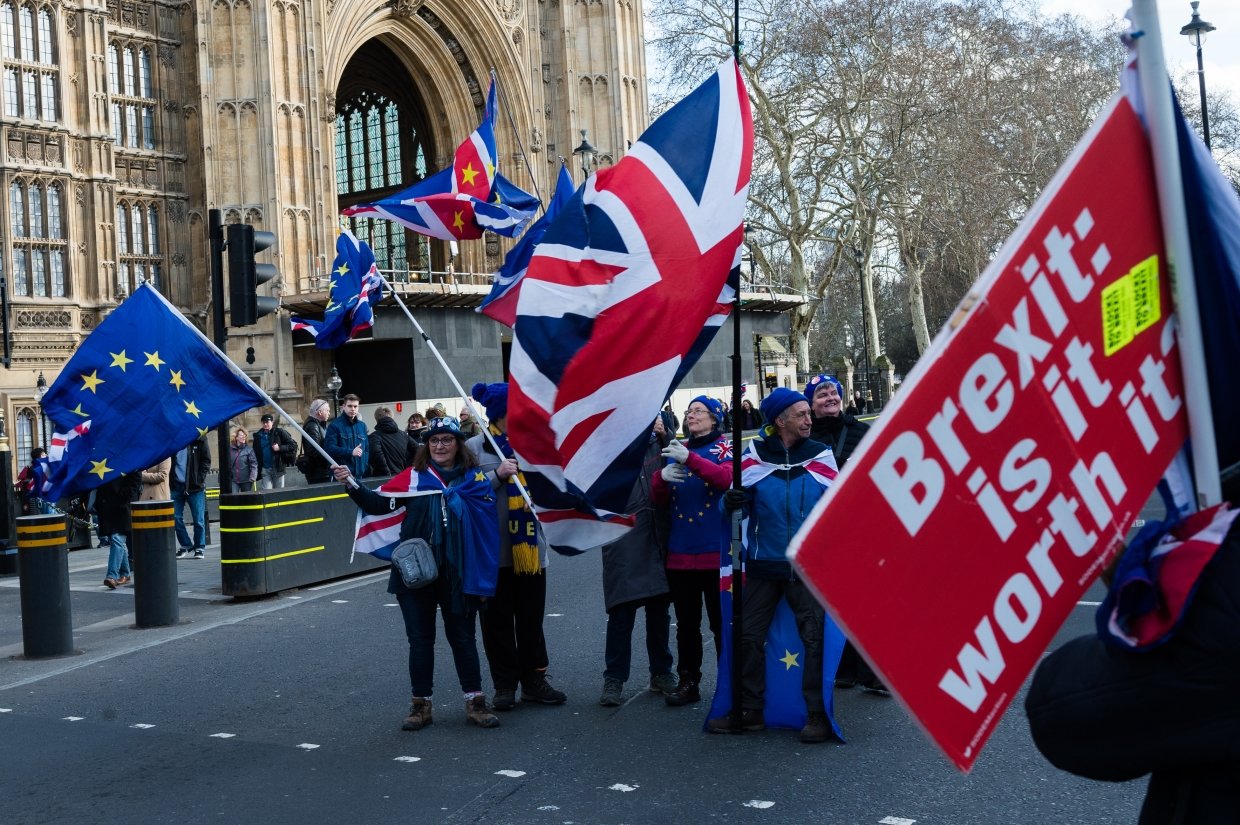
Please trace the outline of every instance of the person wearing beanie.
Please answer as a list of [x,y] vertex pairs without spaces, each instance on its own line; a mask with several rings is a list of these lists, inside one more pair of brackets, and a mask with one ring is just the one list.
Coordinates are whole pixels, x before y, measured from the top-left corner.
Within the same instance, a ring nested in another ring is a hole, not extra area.
[[517,485],[525,483],[508,440],[507,423],[508,383],[476,383],[471,389],[471,397],[482,405],[489,421],[489,431],[499,449],[498,455],[485,434],[479,433],[465,443],[496,492],[496,510],[500,531],[500,566],[495,595],[489,600],[481,614],[483,643],[495,689],[494,710],[505,711],[516,707],[518,684],[521,689],[521,701],[553,705],[566,703],[567,695],[551,686],[546,673],[549,661],[543,629],[545,611],[547,548],[540,526]]
[[285,476],[287,467],[295,462],[298,451],[296,441],[281,427],[275,426],[273,414],[267,413],[261,416],[261,428],[254,434],[252,447],[258,463],[260,489],[264,490],[281,489],[285,486]]
[[[832,448],[837,466],[842,469],[869,429],[869,425],[844,412],[843,388],[836,378],[820,374],[811,378],[805,388],[805,397],[812,407],[811,438]],[[859,685],[867,692],[890,697],[890,692],[851,643],[847,642],[837,673],[835,687],[848,689]]]
[[[745,450],[745,489],[729,490],[723,499],[728,510],[743,510],[748,519],[742,610],[741,651],[741,726],[748,731],[765,729],[765,683],[767,634],[781,599],[791,608],[804,649],[802,687],[807,713],[800,735],[802,743],[824,743],[836,728],[826,712],[824,697],[824,610],[812,593],[794,572],[785,555],[790,542],[834,478],[836,469],[829,448],[809,438],[811,426],[810,406],[804,395],[782,386],[773,390],[763,401],[759,409],[768,422]],[[718,733],[732,732],[729,708],[723,707],[723,713],[708,720],[708,731]]]
[[684,420],[687,441],[672,440],[661,452],[667,462],[653,478],[650,492],[655,506],[667,512],[671,524],[668,539],[667,578],[677,622],[677,686],[664,696],[667,705],[682,706],[699,700],[703,653],[701,614],[705,606],[709,628],[714,637],[716,658],[720,649],[721,619],[719,596],[719,555],[729,542],[728,524],[718,511],[721,497],[731,484],[732,443],[723,432],[724,412],[721,402],[702,394],[690,402]]

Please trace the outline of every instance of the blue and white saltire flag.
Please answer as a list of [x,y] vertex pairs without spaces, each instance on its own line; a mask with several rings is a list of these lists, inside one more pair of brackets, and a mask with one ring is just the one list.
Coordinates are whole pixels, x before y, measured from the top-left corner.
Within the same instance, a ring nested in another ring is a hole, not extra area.
[[337,251],[330,279],[328,301],[322,321],[291,315],[291,330],[301,330],[313,336],[316,349],[336,349],[373,325],[373,303],[382,297],[382,281],[379,275],[372,250],[364,241],[360,241],[346,229],[338,236],[336,246]]
[[[768,727],[798,729],[803,727],[808,718],[802,687],[805,655],[795,617],[787,602],[781,599],[766,636],[764,720]],[[732,707],[732,581],[734,573],[730,551],[727,547],[721,552],[720,589],[722,631],[720,643],[716,689],[708,716],[710,720],[727,715]],[[828,615],[824,615],[823,650],[823,696],[826,714],[834,735],[843,742],[842,733],[833,713],[833,683],[845,644],[844,634]],[[752,440],[742,454],[742,485],[750,488],[772,472],[787,468],[762,461]],[[838,472],[833,453],[829,447],[818,455],[799,465],[826,491],[833,482]],[[742,523],[742,542],[746,557],[753,527],[747,516]],[[720,517],[727,519],[727,512],[721,512]]]
[[511,362],[509,421],[513,447],[521,458],[535,510],[552,549],[569,554],[618,540],[635,522],[624,508],[642,466],[651,422],[725,320],[735,294],[752,157],[753,131],[747,91],[735,60],[728,59],[708,79],[653,123],[617,165],[596,172],[560,212],[531,257],[517,303]]
[[266,398],[149,283],[145,283],[99,324],[64,367],[42,401],[43,410],[56,426],[49,450],[50,470],[45,498],[54,501],[93,489],[126,473],[149,468],[240,412],[266,403]]
[[522,281],[535,250],[560,212],[572,199],[575,188],[566,167],[562,164],[552,198],[544,214],[532,224],[517,243],[508,253],[496,276],[490,292],[476,310],[509,327],[514,326],[516,319],[516,309]]

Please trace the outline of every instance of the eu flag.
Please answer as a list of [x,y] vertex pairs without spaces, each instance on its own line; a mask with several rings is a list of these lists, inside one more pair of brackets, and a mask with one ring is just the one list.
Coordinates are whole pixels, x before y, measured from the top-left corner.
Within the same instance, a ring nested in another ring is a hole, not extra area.
[[49,455],[51,467],[47,499],[54,501],[92,489],[123,474],[151,467],[231,417],[266,402],[260,391],[149,284],[143,284],[96,328],[67,363],[43,400],[43,410],[56,425]]
[[373,325],[373,302],[382,297],[382,284],[371,248],[347,230],[338,235],[336,246],[337,251],[330,280],[328,301],[322,321],[294,316],[290,317],[293,331],[302,330],[314,337],[316,349],[335,349]]

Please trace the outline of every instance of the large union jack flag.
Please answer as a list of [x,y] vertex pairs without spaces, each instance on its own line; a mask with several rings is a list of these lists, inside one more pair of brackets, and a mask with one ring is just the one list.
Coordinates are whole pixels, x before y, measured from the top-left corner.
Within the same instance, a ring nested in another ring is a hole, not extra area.
[[592,176],[549,229],[530,262],[517,303],[511,363],[509,414],[512,444],[528,471],[529,490],[550,545],[569,554],[615,540],[633,525],[624,507],[639,472],[651,425],[666,398],[700,356],[728,314],[735,293],[752,156],[753,132],[747,92],[735,61],[729,59],[704,83],[650,126],[619,163]]

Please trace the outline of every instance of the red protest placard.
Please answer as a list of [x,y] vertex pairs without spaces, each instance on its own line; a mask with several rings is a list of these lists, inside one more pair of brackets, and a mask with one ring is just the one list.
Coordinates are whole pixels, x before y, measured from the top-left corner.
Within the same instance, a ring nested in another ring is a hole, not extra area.
[[941,749],[964,771],[970,768],[999,719],[1085,589],[1108,561],[1187,435],[1154,179],[1146,136],[1129,104],[1120,97],[1106,110],[922,358],[897,397],[792,544],[793,561],[854,642]]

